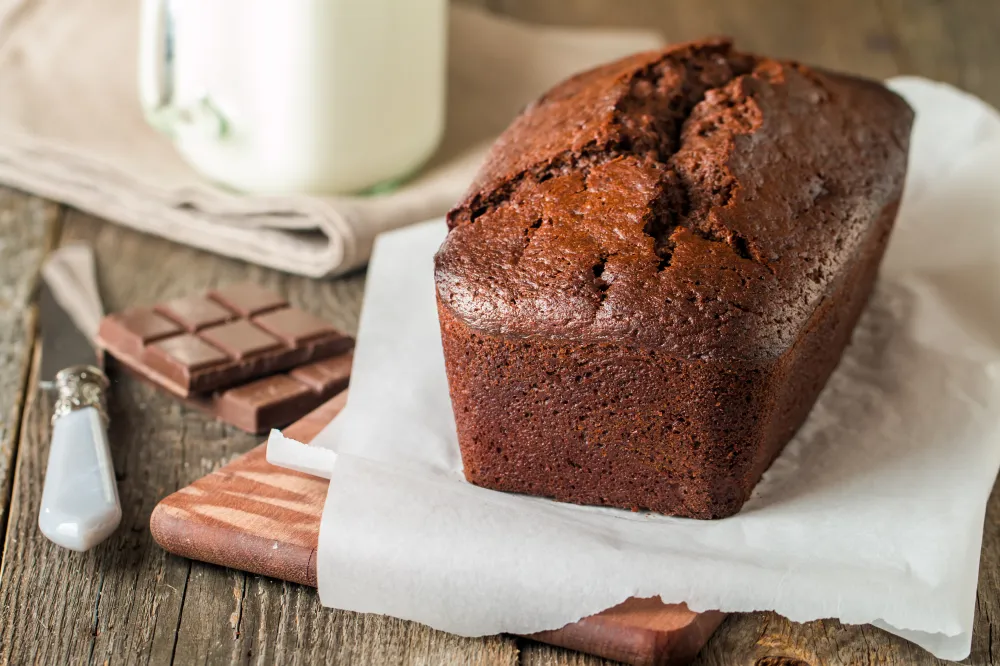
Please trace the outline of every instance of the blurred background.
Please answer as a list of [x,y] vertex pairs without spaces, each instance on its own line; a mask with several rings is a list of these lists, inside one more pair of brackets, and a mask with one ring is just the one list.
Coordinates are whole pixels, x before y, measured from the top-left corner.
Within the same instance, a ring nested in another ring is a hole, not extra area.
[[622,26],[660,30],[669,41],[689,40],[710,34],[724,34],[734,37],[739,48],[881,78],[902,74],[917,74],[957,85],[997,106],[1000,102],[1000,3],[989,0],[839,0],[828,2],[806,0],[456,0],[528,21],[577,26]]

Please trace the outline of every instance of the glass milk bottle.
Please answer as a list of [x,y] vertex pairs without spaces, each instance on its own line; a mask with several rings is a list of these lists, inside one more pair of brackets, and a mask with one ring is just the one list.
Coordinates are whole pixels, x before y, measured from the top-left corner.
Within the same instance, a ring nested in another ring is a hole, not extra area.
[[204,176],[235,189],[257,193],[353,193],[395,182],[414,172],[430,155],[440,139],[444,118],[447,0],[142,0],[139,76],[141,101],[150,124],[171,137],[181,155]]

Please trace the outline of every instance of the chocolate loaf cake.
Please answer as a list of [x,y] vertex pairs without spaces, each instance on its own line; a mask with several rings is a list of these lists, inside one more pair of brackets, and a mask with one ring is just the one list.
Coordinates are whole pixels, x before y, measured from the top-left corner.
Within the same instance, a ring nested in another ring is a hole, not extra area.
[[736,51],[727,40],[708,40],[635,55],[568,79],[530,106],[498,140],[465,199],[449,215],[449,233],[436,258],[437,298],[447,370],[466,477],[477,485],[576,503],[642,509],[695,518],[718,518],[737,513],[768,466],[800,426],[836,365],[870,293],[899,204],[905,176],[912,111],[902,99],[878,83]]

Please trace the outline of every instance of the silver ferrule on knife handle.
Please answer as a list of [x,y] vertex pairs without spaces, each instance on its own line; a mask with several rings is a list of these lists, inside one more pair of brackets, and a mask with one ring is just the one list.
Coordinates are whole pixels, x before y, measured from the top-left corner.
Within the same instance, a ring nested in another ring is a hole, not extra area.
[[53,426],[57,420],[71,412],[89,407],[94,407],[106,425],[108,418],[106,396],[110,385],[107,377],[99,368],[89,365],[67,367],[56,374],[54,384],[56,398],[52,418]]

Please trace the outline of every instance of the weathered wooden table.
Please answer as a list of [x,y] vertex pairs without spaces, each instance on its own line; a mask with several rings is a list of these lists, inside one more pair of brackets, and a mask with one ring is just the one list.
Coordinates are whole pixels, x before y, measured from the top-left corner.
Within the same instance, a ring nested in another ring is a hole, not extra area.
[[[258,440],[217,423],[123,376],[116,377],[111,434],[124,514],[121,528],[107,543],[84,555],[56,549],[39,534],[36,523],[49,434],[47,402],[35,390],[38,353],[33,299],[39,265],[49,248],[77,239],[92,243],[99,257],[101,290],[109,310],[171,297],[218,282],[251,279],[279,288],[293,301],[324,314],[349,331],[355,330],[365,276],[360,273],[334,281],[309,281],[223,259],[121,229],[72,210],[21,193],[0,189],[0,531],[4,544],[0,582],[0,663],[359,663],[597,664],[600,660],[509,636],[463,639],[392,618],[322,609],[314,590],[166,555],[152,540],[147,526],[155,502],[252,447]],[[529,20],[552,23],[656,26],[674,41],[710,34],[733,34],[742,47],[878,77],[911,72],[953,82],[1000,106],[1000,0],[725,0],[477,0],[477,4]],[[770,666],[854,664],[938,664],[919,649],[872,627],[846,627],[829,620],[796,625],[770,613],[731,615],[704,650],[698,663]],[[1000,494],[995,492],[987,512],[971,664],[991,664],[1000,659]]]

